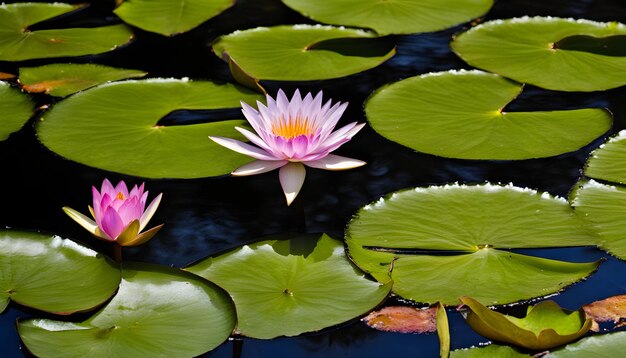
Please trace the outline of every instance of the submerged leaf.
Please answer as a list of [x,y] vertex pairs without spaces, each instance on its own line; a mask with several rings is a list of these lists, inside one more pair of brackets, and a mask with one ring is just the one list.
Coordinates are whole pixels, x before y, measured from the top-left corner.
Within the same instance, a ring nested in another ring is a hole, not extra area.
[[432,307],[425,309],[420,309],[412,307],[402,306],[389,306],[370,313],[362,319],[366,324],[372,328],[383,331],[406,333],[430,333],[437,331],[436,316],[438,311],[437,307]]
[[616,327],[620,327],[626,325],[626,295],[618,295],[594,302],[583,306],[583,308],[588,318],[593,319],[595,324],[592,330],[599,331],[597,323],[608,322],[612,322]]

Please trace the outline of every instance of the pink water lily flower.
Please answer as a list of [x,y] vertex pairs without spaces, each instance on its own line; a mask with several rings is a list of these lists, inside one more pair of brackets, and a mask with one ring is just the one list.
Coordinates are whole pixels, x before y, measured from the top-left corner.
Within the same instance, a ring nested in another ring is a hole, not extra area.
[[257,159],[240,167],[231,173],[235,176],[244,176],[264,173],[280,168],[279,177],[288,205],[292,203],[302,187],[305,177],[305,165],[310,167],[331,170],[343,170],[363,166],[366,162],[336,155],[330,153],[351,139],[365,124],[350,123],[332,132],[348,104],[338,102],[331,106],[330,100],[323,104],[321,91],[314,97],[308,92],[303,99],[297,89],[290,102],[282,90],[279,89],[276,100],[266,95],[267,106],[257,101],[258,111],[242,101],[242,112],[256,133],[240,127],[234,127],[256,146],[251,145],[234,139],[221,137],[208,137],[217,143],[232,150]]
[[148,192],[144,192],[144,184],[138,187],[135,185],[129,193],[125,182],[121,181],[114,187],[109,180],[105,179],[102,184],[100,192],[92,186],[93,206],[89,206],[89,210],[95,221],[75,210],[68,207],[62,207],[65,213],[95,236],[106,241],[112,241],[122,246],[134,246],[144,243],[153,237],[163,225],[157,226],[140,234],[154,214],[160,202],[162,194],[160,194],[146,207]]

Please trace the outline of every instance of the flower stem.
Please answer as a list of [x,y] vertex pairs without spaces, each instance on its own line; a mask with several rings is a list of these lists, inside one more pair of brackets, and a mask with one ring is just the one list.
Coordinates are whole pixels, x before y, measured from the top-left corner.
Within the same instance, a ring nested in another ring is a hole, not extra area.
[[122,263],[122,246],[117,244],[117,243],[112,244],[114,245],[113,252],[114,250],[114,258],[116,262],[121,263]]

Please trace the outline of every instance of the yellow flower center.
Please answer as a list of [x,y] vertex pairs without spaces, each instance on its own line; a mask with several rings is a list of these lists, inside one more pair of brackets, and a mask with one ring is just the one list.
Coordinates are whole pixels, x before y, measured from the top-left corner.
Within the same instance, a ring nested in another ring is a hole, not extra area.
[[297,137],[301,135],[310,135],[314,133],[314,130],[312,124],[306,116],[304,119],[298,117],[293,120],[287,121],[283,120],[277,121],[279,122],[272,125],[272,133],[277,136],[280,136],[288,140]]
[[116,199],[123,200],[125,200],[125,197],[122,192],[118,192],[117,196],[116,194]]

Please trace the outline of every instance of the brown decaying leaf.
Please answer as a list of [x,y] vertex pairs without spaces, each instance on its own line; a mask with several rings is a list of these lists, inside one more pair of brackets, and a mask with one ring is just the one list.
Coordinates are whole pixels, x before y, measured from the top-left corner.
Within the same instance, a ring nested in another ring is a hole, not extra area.
[[9,73],[1,72],[0,73],[0,80],[4,80],[11,79],[15,77],[15,75]]
[[598,322],[612,322],[616,324],[615,328],[622,326],[626,324],[626,295],[618,295],[583,306],[583,310],[585,311],[587,317],[593,319],[594,323],[591,330],[595,331],[599,330]]
[[390,306],[377,311],[372,312],[362,319],[370,327],[383,331],[406,333],[430,333],[436,331],[436,317],[437,307],[432,307],[425,309],[419,309],[411,307],[401,306]]
[[50,92],[54,88],[61,86],[67,82],[62,80],[56,80],[52,81],[46,81],[25,85],[21,85],[25,90],[32,93],[46,93]]

